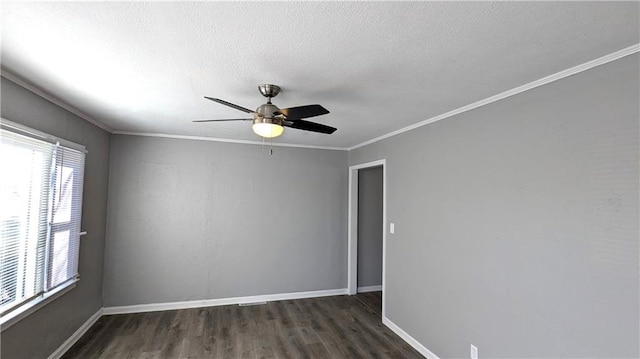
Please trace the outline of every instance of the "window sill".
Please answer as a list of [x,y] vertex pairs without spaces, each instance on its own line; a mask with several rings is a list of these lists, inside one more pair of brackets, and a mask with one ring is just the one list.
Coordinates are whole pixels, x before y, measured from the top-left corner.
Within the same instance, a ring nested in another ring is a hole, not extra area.
[[46,305],[74,288],[79,279],[75,279],[59,287],[52,291],[45,293],[42,295],[33,299],[29,302],[0,318],[0,333],[4,331],[22,319]]

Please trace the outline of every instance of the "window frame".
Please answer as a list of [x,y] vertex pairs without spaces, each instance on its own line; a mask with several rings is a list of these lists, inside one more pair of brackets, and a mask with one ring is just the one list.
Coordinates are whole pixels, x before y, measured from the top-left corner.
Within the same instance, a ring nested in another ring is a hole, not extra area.
[[[7,329],[24,318],[75,288],[80,278],[79,274],[48,290],[46,289],[49,284],[49,279],[45,275],[43,292],[27,300],[6,312],[0,319],[0,333]],[[15,133],[43,141],[59,145],[74,150],[82,152],[86,155],[87,151],[85,146],[36,130],[0,117],[0,128]],[[53,228],[57,228],[64,224],[70,227],[70,223],[64,222],[65,223],[51,224],[51,230],[49,236],[54,232]],[[81,228],[77,234],[78,238],[78,251],[82,236],[87,234]],[[79,204],[80,217],[82,215],[82,210],[83,204],[81,200]],[[86,169],[86,156],[83,165],[83,175]],[[47,237],[47,247],[53,238]],[[82,189],[84,192],[84,183],[81,183]],[[80,260],[78,252],[78,262]]]

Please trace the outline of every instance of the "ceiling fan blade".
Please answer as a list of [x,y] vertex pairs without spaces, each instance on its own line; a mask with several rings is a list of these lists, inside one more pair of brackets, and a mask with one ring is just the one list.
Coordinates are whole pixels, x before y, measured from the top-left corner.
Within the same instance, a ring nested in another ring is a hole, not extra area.
[[233,104],[229,102],[219,99],[205,96],[206,99],[213,101],[232,108],[242,111],[246,113],[255,113],[255,111],[250,110],[241,106]]
[[194,120],[191,122],[220,122],[237,121],[253,121],[253,119],[206,119],[204,120]]
[[282,125],[296,129],[322,133],[331,134],[337,130],[336,128],[308,121],[302,120],[290,121],[286,120]]
[[330,113],[327,109],[318,104],[314,104],[312,105],[300,106],[296,107],[286,108],[280,109],[279,113],[284,114],[289,121],[295,121],[299,119],[313,117],[323,115]]

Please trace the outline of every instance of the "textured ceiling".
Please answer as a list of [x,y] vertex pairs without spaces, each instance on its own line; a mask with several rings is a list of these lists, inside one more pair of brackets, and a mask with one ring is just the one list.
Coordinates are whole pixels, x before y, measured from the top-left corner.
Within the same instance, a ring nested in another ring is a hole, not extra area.
[[244,114],[206,100],[202,96],[218,97],[251,109],[265,102],[256,85],[267,82],[282,86],[283,91],[273,102],[280,107],[320,103],[332,113],[312,120],[339,128],[332,136],[289,129],[276,142],[335,147],[349,147],[602,56],[640,42],[639,3],[585,2],[192,2],[118,2],[46,3],[2,2],[2,68],[114,130],[250,140],[260,140],[250,129],[250,122],[192,124],[193,119],[242,118]]

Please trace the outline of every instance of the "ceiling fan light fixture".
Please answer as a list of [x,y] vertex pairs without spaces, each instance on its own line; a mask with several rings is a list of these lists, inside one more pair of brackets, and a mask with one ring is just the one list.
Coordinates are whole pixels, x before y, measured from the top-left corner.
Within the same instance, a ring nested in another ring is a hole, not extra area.
[[284,128],[280,124],[268,121],[261,121],[255,120],[252,127],[253,131],[258,135],[265,138],[274,138],[280,136],[284,132]]
[[278,95],[280,91],[280,87],[270,84],[261,84],[259,88],[260,93],[268,99],[267,103],[261,105],[254,111],[249,109],[226,101],[221,99],[205,96],[206,99],[243,112],[252,115],[253,119],[249,118],[237,119],[201,120],[196,120],[193,122],[215,122],[238,121],[253,121],[252,129],[258,135],[264,138],[273,138],[282,135],[285,127],[320,133],[331,134],[337,130],[336,128],[304,120],[302,119],[329,114],[328,110],[318,104],[306,105],[280,109],[270,101],[272,98]]

